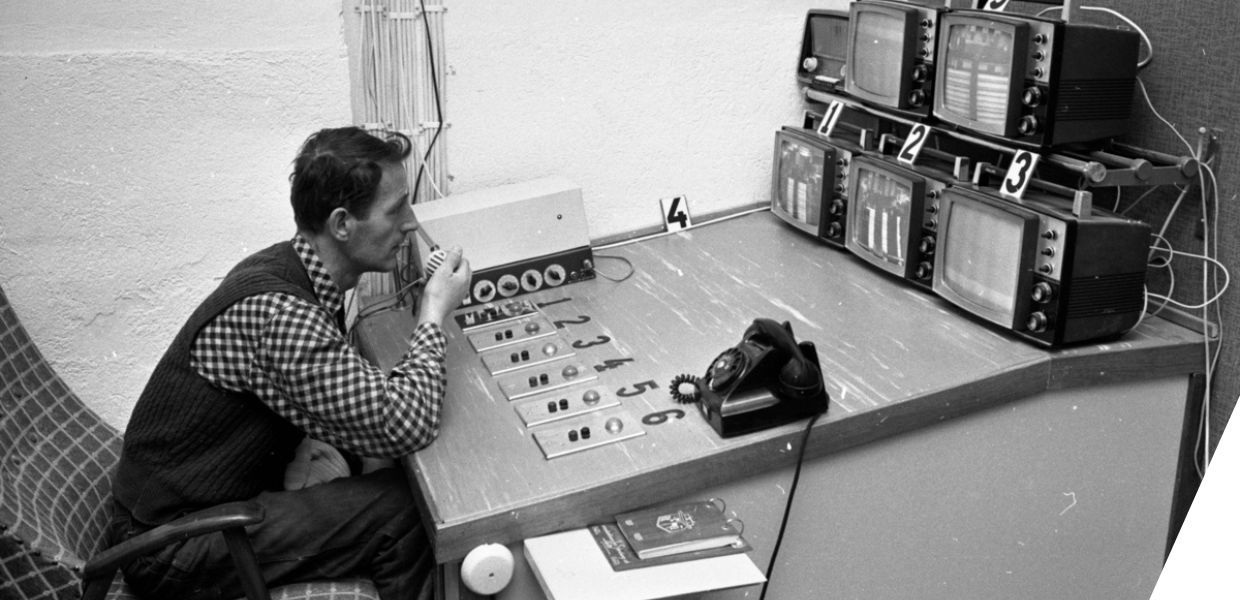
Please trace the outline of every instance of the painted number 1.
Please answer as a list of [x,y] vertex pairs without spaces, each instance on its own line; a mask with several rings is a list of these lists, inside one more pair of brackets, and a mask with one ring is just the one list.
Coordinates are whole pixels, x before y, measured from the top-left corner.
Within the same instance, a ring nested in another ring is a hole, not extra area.
[[838,101],[832,101],[827,107],[819,126],[817,132],[824,137],[831,137],[832,133],[838,122],[844,107],[842,103]]
[[1025,150],[1018,150],[1014,157],[1010,166],[1000,187],[1000,194],[1011,199],[1020,200],[1032,177],[1034,169],[1039,161],[1040,156]]

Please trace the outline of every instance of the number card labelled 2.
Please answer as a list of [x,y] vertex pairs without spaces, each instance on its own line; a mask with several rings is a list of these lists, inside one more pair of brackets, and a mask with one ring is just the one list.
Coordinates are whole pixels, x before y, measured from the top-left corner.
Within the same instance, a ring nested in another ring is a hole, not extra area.
[[1016,200],[1021,199],[1033,175],[1034,170],[1041,156],[1025,150],[1018,150],[1015,155],[1000,187],[1000,196]]
[[898,162],[910,166],[914,164],[931,132],[931,128],[920,123],[913,126],[903,145],[897,157]]
[[665,230],[671,231],[688,228],[692,225],[687,199],[684,195],[671,198],[661,198],[660,202],[663,214]]

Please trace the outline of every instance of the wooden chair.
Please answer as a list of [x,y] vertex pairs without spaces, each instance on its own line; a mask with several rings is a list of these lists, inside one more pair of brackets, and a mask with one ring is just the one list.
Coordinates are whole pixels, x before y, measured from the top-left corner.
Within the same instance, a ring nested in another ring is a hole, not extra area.
[[121,449],[121,435],[81,402],[49,365],[29,337],[5,295],[0,288],[0,599],[65,600],[81,597],[89,599],[138,599],[125,584],[117,569],[132,560],[172,542],[198,535],[225,535],[239,569],[248,600],[379,600],[371,581],[354,580],[293,584],[268,591],[261,580],[243,526],[263,520],[262,508],[247,502],[226,504],[192,514],[95,555],[109,517],[111,477]]

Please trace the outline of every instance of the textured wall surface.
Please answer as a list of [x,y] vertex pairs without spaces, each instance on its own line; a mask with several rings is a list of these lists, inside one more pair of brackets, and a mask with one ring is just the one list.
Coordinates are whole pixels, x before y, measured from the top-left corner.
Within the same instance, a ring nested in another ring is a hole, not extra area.
[[151,368],[189,311],[236,260],[253,250],[292,234],[286,179],[295,148],[309,131],[326,123],[349,122],[347,54],[341,29],[339,0],[256,2],[51,2],[22,0],[0,3],[0,138],[5,142],[0,165],[0,281],[37,343],[74,389],[112,424],[122,428]]

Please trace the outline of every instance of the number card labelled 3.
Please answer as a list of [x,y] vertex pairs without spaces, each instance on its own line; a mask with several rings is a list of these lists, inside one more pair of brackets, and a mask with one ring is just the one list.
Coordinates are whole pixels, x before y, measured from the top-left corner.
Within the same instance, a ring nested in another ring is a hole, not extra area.
[[1041,156],[1025,150],[1018,150],[1014,157],[1000,186],[1000,196],[1016,200],[1021,199],[1033,175],[1034,170]]
[[688,228],[692,225],[687,199],[684,195],[671,198],[664,198],[660,199],[661,206],[663,214],[665,230],[672,231]]

